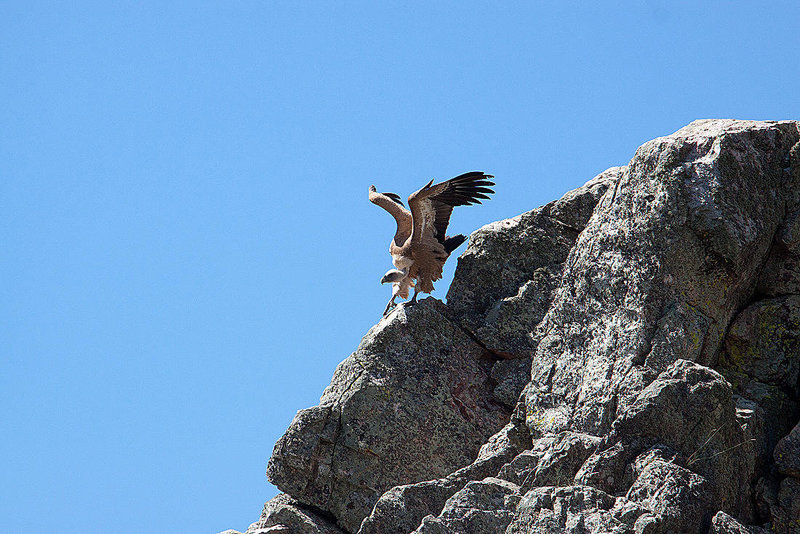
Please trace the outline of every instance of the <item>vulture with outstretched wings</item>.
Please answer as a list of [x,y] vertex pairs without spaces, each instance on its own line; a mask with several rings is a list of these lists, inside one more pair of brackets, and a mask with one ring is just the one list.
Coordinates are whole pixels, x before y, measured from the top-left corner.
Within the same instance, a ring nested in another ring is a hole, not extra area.
[[430,293],[434,290],[433,282],[441,278],[443,266],[452,251],[466,240],[465,235],[445,236],[453,207],[478,203],[494,191],[486,186],[493,186],[493,176],[474,170],[433,186],[433,180],[419,190],[408,197],[408,210],[404,206],[398,194],[390,193],[378,193],[374,185],[369,187],[369,200],[389,212],[396,219],[397,229],[389,249],[395,269],[387,271],[380,283],[392,282],[393,287],[392,296],[384,312],[384,316],[393,308],[397,297],[408,298],[410,288],[415,287],[413,297],[407,304],[415,304],[418,292]]

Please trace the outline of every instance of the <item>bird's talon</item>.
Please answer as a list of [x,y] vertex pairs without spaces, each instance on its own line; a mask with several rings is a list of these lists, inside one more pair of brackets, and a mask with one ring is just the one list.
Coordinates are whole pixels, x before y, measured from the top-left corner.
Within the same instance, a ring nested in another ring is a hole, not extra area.
[[397,305],[395,302],[389,302],[386,307],[383,313],[382,317],[386,317],[387,315],[391,313],[391,311],[395,309]]

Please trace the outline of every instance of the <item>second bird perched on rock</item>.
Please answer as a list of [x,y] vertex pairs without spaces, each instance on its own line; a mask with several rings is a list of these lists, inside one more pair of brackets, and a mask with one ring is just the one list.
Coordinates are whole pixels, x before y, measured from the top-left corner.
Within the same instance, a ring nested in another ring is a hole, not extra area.
[[466,240],[466,236],[460,234],[452,237],[445,236],[453,206],[480,204],[480,199],[487,199],[494,191],[486,186],[493,186],[492,176],[479,171],[472,171],[435,185],[432,180],[422,188],[408,197],[408,210],[404,206],[398,194],[390,193],[379,193],[373,184],[369,189],[369,200],[389,212],[396,219],[397,229],[389,249],[395,269],[387,271],[380,283],[393,283],[392,296],[384,311],[384,316],[393,308],[397,297],[407,298],[411,287],[416,288],[409,304],[415,303],[419,292],[429,293],[433,291],[433,281],[441,279],[443,266],[452,251]]

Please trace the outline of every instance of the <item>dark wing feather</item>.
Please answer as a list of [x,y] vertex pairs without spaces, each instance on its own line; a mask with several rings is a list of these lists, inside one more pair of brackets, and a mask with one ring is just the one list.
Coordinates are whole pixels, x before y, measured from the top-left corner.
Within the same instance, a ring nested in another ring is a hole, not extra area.
[[490,179],[494,177],[479,171],[472,171],[458,176],[432,187],[430,182],[425,188],[436,189],[426,199],[431,201],[435,214],[433,224],[435,231],[435,236],[439,242],[444,244],[446,233],[453,207],[464,205],[480,204],[481,200],[490,199],[488,195],[495,192],[487,186],[495,185]]
[[473,171],[458,176],[434,187],[439,190],[430,196],[431,198],[450,206],[470,205],[475,203],[480,204],[481,199],[489,199],[488,195],[495,192],[487,186],[493,186],[495,182],[489,181],[493,176],[477,171]]

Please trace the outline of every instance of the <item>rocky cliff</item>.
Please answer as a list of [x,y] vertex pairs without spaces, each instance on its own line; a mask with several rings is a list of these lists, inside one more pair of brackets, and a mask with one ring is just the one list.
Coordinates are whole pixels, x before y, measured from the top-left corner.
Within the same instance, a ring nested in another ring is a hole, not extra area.
[[445,304],[431,297],[412,307],[400,307],[368,332],[355,352],[338,367],[318,406],[300,411],[274,449],[266,475],[284,493],[268,502],[247,534],[640,533],[715,533],[800,532],[800,123],[704,120],[642,145],[626,167],[611,168],[559,200],[516,217],[487,225],[474,233],[461,257]]

